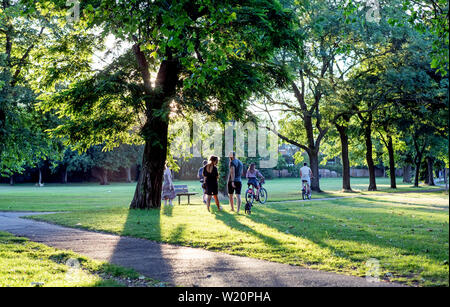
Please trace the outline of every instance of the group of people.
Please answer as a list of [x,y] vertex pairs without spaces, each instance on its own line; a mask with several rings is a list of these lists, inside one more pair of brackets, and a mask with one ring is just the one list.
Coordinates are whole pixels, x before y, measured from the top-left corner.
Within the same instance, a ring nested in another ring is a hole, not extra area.
[[[217,167],[219,160],[218,156],[210,156],[209,161],[203,160],[203,166],[198,170],[197,177],[202,184],[203,194],[203,201],[206,205],[209,212],[210,210],[211,199],[214,198],[218,210],[222,211],[218,195],[218,183],[219,175]],[[229,152],[229,162],[228,191],[229,200],[231,211],[234,211],[234,196],[236,196],[236,212],[240,212],[241,204],[242,177],[243,164],[236,156],[236,152]],[[165,206],[169,200],[169,205],[173,206],[172,201],[176,196],[171,174],[170,168],[166,165],[164,173],[164,182],[162,190],[162,197],[165,201]],[[246,173],[246,177],[249,185],[253,185],[256,190],[256,195],[259,195],[260,183],[258,178],[264,180],[264,176],[256,168],[254,163],[251,163]],[[312,177],[312,172],[305,162],[304,165],[300,170],[301,182],[305,182],[308,190],[310,189],[310,180]]]
[[[218,180],[219,176],[217,168],[218,161],[218,157],[212,155],[208,161],[203,161],[203,166],[199,170],[197,176],[202,184],[203,192],[203,201],[206,205],[209,212],[210,208],[211,199],[214,198],[217,207],[220,212],[221,209],[218,197]],[[240,212],[241,204],[242,176],[243,164],[236,156],[236,152],[229,152],[229,173],[227,186],[230,206],[233,212],[235,208],[234,196],[236,196],[236,212]],[[246,174],[248,180],[248,184],[252,184],[257,190],[259,193],[259,184],[258,177],[264,179],[264,176],[255,168],[255,164],[252,162]]]

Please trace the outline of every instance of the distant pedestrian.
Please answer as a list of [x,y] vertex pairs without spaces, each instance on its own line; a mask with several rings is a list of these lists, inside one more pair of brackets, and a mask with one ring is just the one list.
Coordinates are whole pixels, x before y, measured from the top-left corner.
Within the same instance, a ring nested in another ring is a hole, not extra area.
[[198,170],[197,177],[199,180],[201,184],[203,192],[203,194],[202,198],[204,203],[206,204],[206,194],[205,183],[205,179],[203,175],[203,170],[204,168],[207,164],[208,163],[207,160],[204,160],[203,162],[203,166]]
[[165,201],[164,205],[166,206],[167,204],[167,200],[169,200],[169,206],[173,206],[172,200],[176,197],[176,195],[172,179],[172,174],[170,168],[169,168],[166,163],[164,174],[164,180],[162,190],[162,197]]
[[203,169],[203,175],[205,179],[205,187],[207,196],[206,201],[207,210],[210,211],[210,206],[211,198],[214,197],[217,206],[219,211],[221,211],[220,205],[218,197],[218,178],[219,176],[217,168],[218,161],[218,157],[214,156],[211,156],[207,165]]

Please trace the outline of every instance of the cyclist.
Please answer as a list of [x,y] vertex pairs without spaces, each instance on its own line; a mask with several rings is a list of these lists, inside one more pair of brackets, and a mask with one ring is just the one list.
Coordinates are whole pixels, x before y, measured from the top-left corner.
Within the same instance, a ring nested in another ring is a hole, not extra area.
[[311,193],[310,187],[311,183],[311,178],[313,178],[313,174],[311,169],[307,166],[307,163],[304,163],[304,165],[301,169],[300,167],[300,175],[302,182],[306,182],[306,189],[307,195],[310,195]]
[[253,185],[253,186],[256,190],[256,196],[258,199],[259,195],[260,185],[258,179],[259,176],[263,181],[265,179],[263,175],[256,169],[255,164],[256,163],[251,163],[247,171],[246,176],[248,180],[248,185]]

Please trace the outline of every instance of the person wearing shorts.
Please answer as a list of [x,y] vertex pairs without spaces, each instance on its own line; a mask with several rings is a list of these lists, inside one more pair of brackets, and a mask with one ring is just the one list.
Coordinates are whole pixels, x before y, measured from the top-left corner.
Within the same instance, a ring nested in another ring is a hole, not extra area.
[[228,191],[231,210],[234,211],[234,194],[236,194],[237,213],[239,212],[241,204],[241,193],[242,185],[241,176],[243,168],[243,164],[240,160],[236,158],[236,152],[229,152],[230,165],[229,163],[230,172],[228,180]]
[[313,174],[311,170],[307,165],[307,163],[304,163],[304,165],[301,169],[300,167],[300,175],[302,182],[306,182],[307,187],[307,194],[310,194],[311,176],[312,178]]

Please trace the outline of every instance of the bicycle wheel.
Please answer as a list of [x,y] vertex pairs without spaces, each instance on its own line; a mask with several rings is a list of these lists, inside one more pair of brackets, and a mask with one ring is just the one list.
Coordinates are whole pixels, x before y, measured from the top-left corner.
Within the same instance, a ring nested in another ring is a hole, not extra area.
[[253,190],[251,189],[247,189],[245,194],[245,198],[247,203],[253,204],[254,198]]
[[306,195],[305,190],[303,187],[302,192],[302,199],[305,200],[305,195],[306,197],[305,193]]
[[261,204],[265,204],[267,200],[268,195],[266,189],[264,188],[260,188],[259,195],[259,201]]

